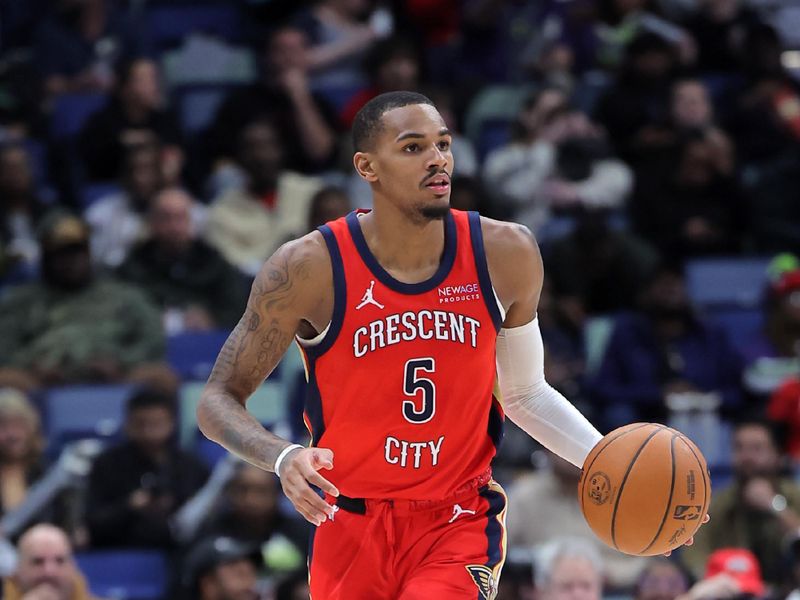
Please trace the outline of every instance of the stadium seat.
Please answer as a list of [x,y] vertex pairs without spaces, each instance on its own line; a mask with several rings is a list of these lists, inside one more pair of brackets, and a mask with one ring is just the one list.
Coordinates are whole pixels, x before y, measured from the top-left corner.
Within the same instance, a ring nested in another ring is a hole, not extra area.
[[215,116],[218,109],[229,93],[238,86],[210,84],[197,84],[199,85],[182,86],[174,92],[179,113],[182,131],[190,137],[200,133],[208,127]]
[[154,6],[148,9],[145,17],[146,27],[157,50],[161,51],[178,45],[184,37],[192,33],[204,33],[214,35],[229,41],[238,41],[242,36],[242,21],[240,12],[236,4],[220,2],[213,4],[181,4]]
[[43,396],[44,432],[49,442],[48,453],[54,456],[58,454],[65,443],[86,437],[112,440],[116,438],[123,422],[126,403],[135,389],[133,385],[114,385],[87,385],[52,388],[45,391]]
[[58,140],[70,139],[76,137],[92,114],[104,107],[107,102],[107,96],[102,93],[68,93],[59,95],[56,99],[50,123],[50,134],[53,139]]
[[481,124],[476,148],[479,162],[482,164],[490,152],[507,144],[511,138],[511,131],[512,121],[502,118],[496,119],[488,119]]
[[91,592],[97,596],[119,600],[161,600],[165,596],[168,580],[168,566],[167,559],[162,553],[155,551],[141,551],[112,550],[76,553],[76,560],[81,571],[87,578]]
[[737,350],[744,351],[747,345],[756,337],[759,330],[763,326],[764,316],[762,310],[758,308],[724,308],[715,310],[708,315],[711,321],[722,327],[726,332],[730,341]]
[[226,329],[206,332],[185,332],[167,337],[167,361],[184,380],[206,380],[210,374],[217,356],[229,333]]
[[754,308],[760,305],[766,280],[766,270],[770,259],[762,258],[711,258],[707,259],[694,259],[687,262],[686,269],[686,277],[688,293],[693,302],[702,308],[712,310],[727,308]]
[[103,182],[101,183],[92,183],[83,186],[81,190],[81,201],[83,210],[85,210],[95,202],[103,197],[122,192],[121,186],[115,182]]

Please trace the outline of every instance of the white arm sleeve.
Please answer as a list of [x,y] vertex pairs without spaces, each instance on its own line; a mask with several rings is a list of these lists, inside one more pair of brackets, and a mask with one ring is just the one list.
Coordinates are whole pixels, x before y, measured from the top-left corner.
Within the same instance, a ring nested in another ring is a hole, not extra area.
[[582,467],[586,456],[602,436],[580,412],[560,393],[546,382],[544,376],[544,350],[537,317],[526,325],[510,329],[502,329],[498,335],[496,352],[499,383],[505,414],[528,434],[552,451],[578,467]]

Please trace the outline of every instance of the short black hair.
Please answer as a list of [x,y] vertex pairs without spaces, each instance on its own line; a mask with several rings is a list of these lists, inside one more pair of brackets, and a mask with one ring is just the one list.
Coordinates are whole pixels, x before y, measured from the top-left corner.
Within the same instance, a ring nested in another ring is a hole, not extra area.
[[128,400],[126,407],[127,415],[135,411],[142,409],[157,407],[164,408],[174,415],[177,409],[177,400],[174,395],[151,388],[141,388],[133,393]]
[[352,138],[354,149],[358,152],[365,151],[372,146],[375,136],[382,130],[382,116],[387,112],[396,108],[420,104],[434,106],[433,102],[428,98],[420,93],[405,91],[397,91],[381,94],[366,103],[357,113],[352,128]]

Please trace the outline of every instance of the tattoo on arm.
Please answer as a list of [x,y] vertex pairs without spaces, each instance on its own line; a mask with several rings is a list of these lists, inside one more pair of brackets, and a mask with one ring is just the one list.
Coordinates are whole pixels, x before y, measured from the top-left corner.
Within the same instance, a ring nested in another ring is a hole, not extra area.
[[225,446],[229,451],[262,468],[272,469],[275,459],[287,442],[267,431],[245,408],[246,400],[278,363],[290,344],[302,316],[297,314],[300,284],[310,278],[310,257],[297,254],[298,246],[290,244],[281,248],[271,257],[254,282],[245,312],[220,351],[198,408],[198,422],[206,435]]

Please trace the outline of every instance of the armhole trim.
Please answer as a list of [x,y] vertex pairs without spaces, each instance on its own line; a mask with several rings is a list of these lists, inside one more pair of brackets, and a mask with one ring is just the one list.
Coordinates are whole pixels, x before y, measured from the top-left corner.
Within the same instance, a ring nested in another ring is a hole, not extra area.
[[471,244],[482,295],[486,306],[495,327],[496,331],[499,331],[504,320],[504,312],[492,285],[487,263],[482,232],[480,216],[477,212],[472,211],[468,213]]
[[323,225],[317,229],[323,235],[331,260],[334,301],[331,321],[323,331],[313,338],[306,339],[295,336],[297,341],[312,357],[317,358],[326,352],[336,340],[343,324],[346,301],[346,282],[340,249],[335,235],[329,225]]

